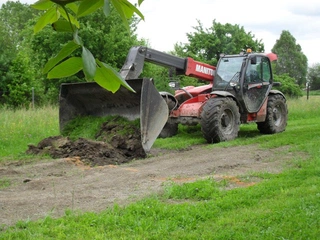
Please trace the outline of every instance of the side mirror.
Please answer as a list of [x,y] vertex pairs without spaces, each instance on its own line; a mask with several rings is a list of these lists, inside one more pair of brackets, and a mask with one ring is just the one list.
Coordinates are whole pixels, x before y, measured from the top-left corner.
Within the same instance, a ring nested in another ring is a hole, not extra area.
[[272,85],[276,87],[279,86],[283,85],[279,82],[273,82]]

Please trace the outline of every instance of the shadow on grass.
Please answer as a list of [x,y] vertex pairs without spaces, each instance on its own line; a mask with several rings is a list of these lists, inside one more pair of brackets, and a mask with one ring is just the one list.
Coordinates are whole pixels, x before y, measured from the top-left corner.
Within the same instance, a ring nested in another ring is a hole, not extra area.
[[238,138],[245,138],[245,139],[258,137],[262,135],[257,129],[243,129],[245,130],[240,130],[238,134]]

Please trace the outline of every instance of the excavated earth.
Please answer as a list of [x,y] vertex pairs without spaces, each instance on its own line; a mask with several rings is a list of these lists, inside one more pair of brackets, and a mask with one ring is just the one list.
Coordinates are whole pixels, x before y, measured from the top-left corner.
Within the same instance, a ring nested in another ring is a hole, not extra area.
[[[37,146],[33,145],[29,146],[27,152],[35,156],[33,160],[7,162],[0,164],[0,172],[1,180],[8,182],[8,186],[0,188],[0,230],[21,220],[36,220],[47,216],[56,217],[62,217],[66,210],[82,211],[101,211],[116,204],[124,205],[153,193],[161,193],[164,183],[171,182],[183,183],[209,177],[218,181],[225,180],[229,183],[226,188],[247,187],[255,184],[261,179],[251,176],[251,172],[265,172],[278,173],[287,165],[288,160],[293,158],[284,147],[275,149],[260,149],[256,145],[229,147],[225,148],[208,145],[197,145],[182,151],[167,150],[153,148],[147,156],[141,147],[139,131],[125,136],[116,133],[120,131],[119,126],[111,126],[105,123],[97,134],[98,141],[83,139],[72,141],[68,137],[56,136],[47,138],[41,141]],[[245,176],[245,180],[240,176]]]
[[[41,155],[48,155],[53,158],[80,157],[82,162],[91,166],[101,166],[109,164],[122,164],[138,158],[145,158],[146,156],[141,143],[141,137],[139,128],[132,124],[130,126],[121,123],[113,119],[108,122],[104,122],[98,131],[95,136],[96,141],[83,138],[80,138],[74,141],[67,137],[59,136],[55,136],[44,139],[39,142],[37,146],[29,145],[27,152],[28,154]],[[130,132],[126,134],[128,126],[130,128]]]

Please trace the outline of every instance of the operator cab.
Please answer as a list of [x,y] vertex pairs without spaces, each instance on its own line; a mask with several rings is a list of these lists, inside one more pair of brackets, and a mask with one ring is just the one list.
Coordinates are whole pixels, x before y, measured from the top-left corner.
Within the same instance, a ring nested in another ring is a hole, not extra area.
[[273,83],[273,79],[270,60],[267,55],[263,54],[253,53],[250,50],[245,53],[241,53],[238,55],[222,55],[219,60],[214,78],[213,91],[225,91],[231,93],[239,102],[245,112],[252,113],[258,111],[267,97],[267,93],[271,88]]

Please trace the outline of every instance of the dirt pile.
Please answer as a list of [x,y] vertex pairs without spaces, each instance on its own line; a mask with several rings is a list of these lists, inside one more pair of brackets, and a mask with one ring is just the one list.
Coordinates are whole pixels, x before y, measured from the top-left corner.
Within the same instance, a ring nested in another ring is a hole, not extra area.
[[[80,158],[81,161],[91,166],[100,166],[112,164],[123,164],[139,158],[145,158],[146,155],[142,147],[140,129],[133,125],[124,124],[113,119],[112,121],[108,121],[103,123],[97,133],[94,140],[82,138],[72,141],[69,137],[59,136],[54,136],[46,138],[39,142],[37,146],[33,145],[29,145],[26,153],[36,155],[48,155],[54,158],[66,158],[75,157]],[[130,131],[127,130],[129,126]]]

